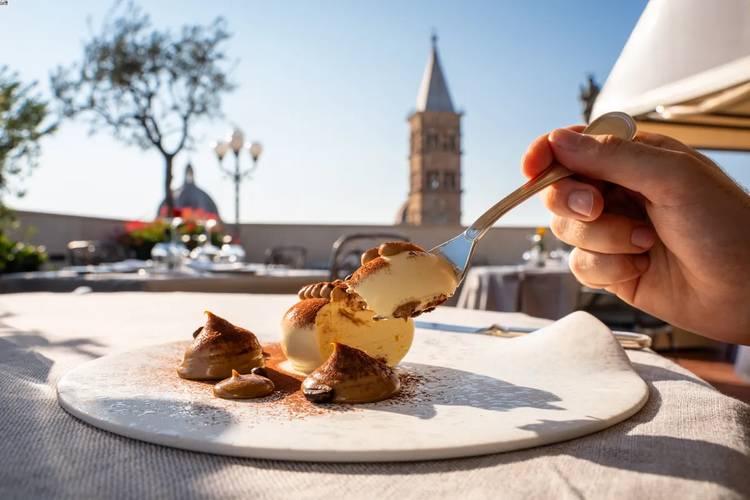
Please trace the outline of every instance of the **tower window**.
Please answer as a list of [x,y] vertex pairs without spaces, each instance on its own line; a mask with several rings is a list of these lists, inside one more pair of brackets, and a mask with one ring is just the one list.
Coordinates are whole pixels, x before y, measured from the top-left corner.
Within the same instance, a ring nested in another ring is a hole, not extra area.
[[456,183],[456,177],[454,172],[447,172],[445,173],[444,174],[444,179],[443,183],[446,188],[448,189],[455,190],[457,186]]
[[449,151],[455,151],[458,149],[457,146],[456,136],[452,135],[451,135],[447,137],[446,142],[446,149]]
[[440,177],[439,172],[435,171],[427,171],[427,189],[433,191],[439,190],[441,186]]
[[427,148],[432,149],[437,149],[438,145],[438,138],[437,134],[431,133],[427,135],[426,140],[426,144]]

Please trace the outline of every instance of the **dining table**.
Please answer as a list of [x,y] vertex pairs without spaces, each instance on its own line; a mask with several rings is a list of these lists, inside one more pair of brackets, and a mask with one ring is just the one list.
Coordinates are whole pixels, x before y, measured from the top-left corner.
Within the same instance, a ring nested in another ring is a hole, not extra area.
[[40,292],[70,292],[78,290],[101,292],[141,291],[148,292],[178,292],[255,293],[295,293],[303,286],[312,282],[322,281],[328,279],[329,271],[320,269],[298,269],[260,264],[245,264],[241,266],[187,267],[171,270],[154,269],[149,267],[138,268],[112,265],[78,266],[51,271],[0,274],[0,293]]
[[463,308],[507,312],[519,311],[534,316],[552,319],[558,319],[568,314],[576,309],[580,301],[581,286],[569,268],[567,262],[559,260],[550,260],[541,266],[529,263],[514,265],[476,266],[469,269],[459,292],[456,305]]
[[[0,301],[0,498],[366,498],[389,499],[418,498],[681,498],[750,498],[750,406],[720,393],[697,376],[649,349],[625,351],[632,365],[648,386],[649,398],[644,407],[629,419],[599,432],[565,442],[516,451],[467,458],[414,462],[356,463],[297,462],[232,457],[186,451],[133,440],[88,425],[63,411],[56,400],[56,382],[68,371],[100,356],[189,338],[208,309],[250,329],[264,339],[278,338],[280,317],[298,298],[285,294],[236,294],[186,292],[38,293],[5,294]],[[479,327],[495,323],[540,328],[551,321],[522,314],[440,307],[428,316],[431,321]],[[416,335],[441,334],[417,330]],[[513,340],[497,338],[491,341],[508,342]]]

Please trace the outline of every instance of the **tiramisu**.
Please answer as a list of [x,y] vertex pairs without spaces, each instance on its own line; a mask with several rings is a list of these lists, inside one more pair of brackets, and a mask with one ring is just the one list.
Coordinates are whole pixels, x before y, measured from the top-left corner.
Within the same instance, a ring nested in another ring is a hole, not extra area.
[[376,321],[374,312],[366,307],[363,301],[357,295],[346,292],[346,283],[338,281],[320,283],[303,288],[300,292],[301,300],[289,309],[282,320],[282,335],[281,344],[285,355],[295,370],[306,374],[316,369],[329,357],[333,349],[333,343],[340,342],[364,351],[371,356],[382,359],[391,366],[397,364],[407,353],[413,340],[414,326],[410,319],[395,319]]

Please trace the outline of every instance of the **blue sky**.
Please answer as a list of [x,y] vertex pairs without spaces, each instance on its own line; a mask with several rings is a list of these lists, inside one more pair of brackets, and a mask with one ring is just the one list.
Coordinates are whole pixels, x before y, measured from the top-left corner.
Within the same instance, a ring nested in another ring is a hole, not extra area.
[[[579,122],[578,86],[591,71],[602,81],[609,72],[646,2],[548,1],[521,2],[493,1],[273,2],[167,0],[143,4],[157,26],[178,27],[185,23],[206,23],[221,14],[234,34],[226,49],[236,63],[231,75],[240,87],[224,101],[225,119],[201,124],[195,130],[196,148],[176,158],[176,186],[182,182],[183,166],[190,158],[196,167],[196,182],[214,197],[224,218],[233,219],[232,183],[221,175],[208,144],[237,123],[250,139],[261,141],[266,149],[253,180],[243,185],[241,219],[246,222],[390,223],[407,194],[408,114],[413,107],[428,54],[431,29],[438,30],[440,55],[454,103],[466,113],[463,120],[464,223],[470,223],[483,210],[523,181],[518,166],[529,141],[553,128]],[[163,167],[159,155],[122,145],[105,133],[89,137],[85,122],[67,122],[55,136],[44,141],[41,165],[28,182],[26,198],[6,200],[15,208],[136,219],[151,219],[162,196]],[[0,60],[27,80],[37,79],[45,92],[50,68],[79,60],[88,31],[87,18],[97,27],[111,4],[104,1],[59,2],[35,0],[12,0],[0,10],[0,31],[5,49]],[[512,225],[544,225],[550,217],[535,198],[513,211],[502,223]],[[714,157],[743,184],[750,184],[747,156],[726,154]]]

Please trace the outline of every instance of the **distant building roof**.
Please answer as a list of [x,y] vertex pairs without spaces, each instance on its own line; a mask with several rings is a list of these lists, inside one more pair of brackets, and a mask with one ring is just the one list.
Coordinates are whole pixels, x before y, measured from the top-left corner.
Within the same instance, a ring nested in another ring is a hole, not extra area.
[[434,34],[432,37],[432,47],[418,95],[416,111],[432,111],[455,112],[445,78],[440,63],[437,51],[437,38]]
[[[219,219],[219,214],[217,206],[209,194],[197,186],[194,181],[194,170],[191,164],[188,164],[185,169],[185,173],[184,184],[178,189],[173,191],[174,203],[174,208],[179,209],[189,208],[211,214],[213,214]],[[166,199],[159,205],[158,216],[166,216]]]

